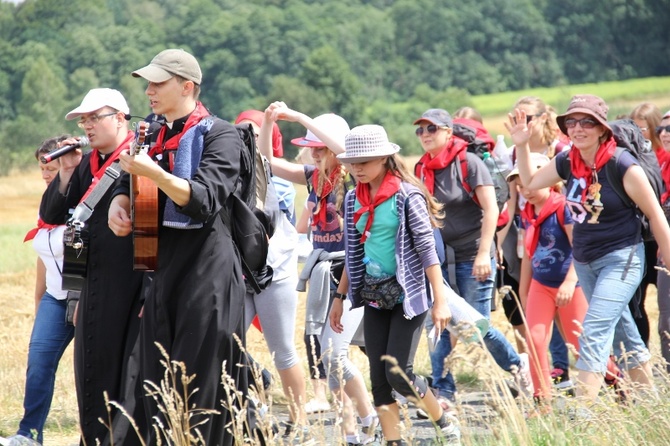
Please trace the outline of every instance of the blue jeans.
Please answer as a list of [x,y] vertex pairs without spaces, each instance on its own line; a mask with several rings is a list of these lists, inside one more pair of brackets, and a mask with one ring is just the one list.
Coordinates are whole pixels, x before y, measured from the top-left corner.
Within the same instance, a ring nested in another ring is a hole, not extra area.
[[640,243],[634,249],[632,259],[627,271],[625,271],[633,247],[627,247],[609,253],[589,263],[574,262],[575,269],[589,305],[583,324],[583,333],[579,339],[580,347],[580,356],[576,364],[577,369],[591,372],[604,373],[612,346],[620,368],[627,369],[638,367],[650,360],[650,353],[642,340],[628,305],[641,281],[645,265],[644,243]]
[[[456,264],[456,280],[459,291],[464,299],[488,319],[490,319],[492,293],[495,286],[496,264],[492,258],[491,263],[491,274],[484,282],[479,282],[472,274],[473,262],[462,262]],[[452,347],[448,330],[444,330],[441,334],[440,339],[430,356],[432,369],[433,386],[437,391],[439,395],[453,400],[456,389],[452,373],[448,372],[444,377],[444,360],[451,353]],[[520,366],[520,358],[510,343],[501,332],[491,326],[483,339],[487,348],[498,365],[505,371],[510,371],[512,366]],[[443,277],[449,282],[447,266],[443,265]],[[432,320],[427,317],[427,329],[432,331]]]
[[554,368],[559,368],[564,370],[568,370],[569,366],[568,350],[564,340],[562,337],[560,332],[556,323],[553,323],[553,330],[549,347],[552,360],[552,364]]
[[[18,434],[27,437],[33,438],[43,444],[43,430],[53,397],[56,371],[64,351],[74,337],[74,327],[65,324],[66,301],[57,299],[45,292],[39,304],[30,340],[29,347],[24,403],[24,415],[19,426]],[[32,436],[36,432],[36,438]]]

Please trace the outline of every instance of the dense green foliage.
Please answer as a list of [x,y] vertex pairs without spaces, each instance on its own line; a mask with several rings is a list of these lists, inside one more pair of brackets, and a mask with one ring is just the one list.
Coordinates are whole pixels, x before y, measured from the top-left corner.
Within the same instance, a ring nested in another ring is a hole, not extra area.
[[[134,116],[150,112],[143,91],[145,84],[128,73],[144,65],[163,48],[180,47],[193,52],[200,62],[204,72],[202,100],[212,112],[231,121],[244,108],[264,108],[270,101],[279,99],[311,115],[332,111],[343,115],[350,123],[377,122],[386,125],[398,143],[411,143],[411,119],[430,105],[453,109],[472,103],[471,95],[670,74],[670,0],[564,0],[558,3],[545,0],[249,0],[26,0],[18,5],[0,1],[0,154],[3,158],[0,171],[29,160],[33,148],[45,138],[64,131],[75,132],[77,127],[63,120],[64,114],[78,103],[89,88],[107,86],[120,89],[128,99]],[[287,139],[302,132],[298,127],[283,126]]]

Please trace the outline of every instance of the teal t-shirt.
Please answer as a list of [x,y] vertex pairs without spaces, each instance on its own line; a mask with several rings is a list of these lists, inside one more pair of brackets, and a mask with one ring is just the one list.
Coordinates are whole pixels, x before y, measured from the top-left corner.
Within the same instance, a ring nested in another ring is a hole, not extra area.
[[[375,207],[374,212],[374,218],[370,230],[370,234],[364,244],[364,251],[366,256],[380,264],[384,273],[391,275],[395,275],[397,267],[395,252],[395,248],[396,238],[399,227],[399,216],[398,216],[396,195],[390,198]],[[355,225],[357,230],[362,234],[368,220],[369,213],[365,212]],[[357,198],[354,205],[354,212],[362,207]]]

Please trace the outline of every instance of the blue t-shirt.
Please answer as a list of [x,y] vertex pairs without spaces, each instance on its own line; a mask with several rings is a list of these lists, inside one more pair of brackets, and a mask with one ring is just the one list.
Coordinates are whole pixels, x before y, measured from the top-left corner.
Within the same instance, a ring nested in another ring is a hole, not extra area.
[[[538,228],[540,232],[537,246],[531,260],[532,272],[532,277],[543,285],[554,288],[558,288],[562,283],[566,276],[573,258],[572,254],[573,250],[566,233],[560,223],[556,213],[554,213],[541,223],[540,227]],[[566,206],[563,210],[564,214],[564,224],[568,225],[574,223],[569,211]],[[528,226],[527,221],[523,220],[524,227]]]
[[[573,253],[575,260],[584,263],[588,263],[616,250],[631,246],[641,241],[640,235],[641,231],[640,222],[636,214],[636,208],[629,206],[623,202],[611,185],[607,177],[607,170],[604,166],[597,173],[597,183],[582,197],[582,193],[587,184],[583,178],[575,178],[570,174],[567,180],[566,194],[567,206],[571,212],[574,223],[573,238]],[[630,153],[622,152],[617,161],[617,171],[622,179],[630,166],[639,165]],[[561,152],[556,156],[557,164],[562,162],[561,157],[566,157],[569,152]]]
[[[312,244],[315,249],[321,248],[328,252],[333,252],[342,251],[346,248],[343,236],[343,209],[341,203],[339,209],[336,207],[337,199],[337,190],[333,190],[328,196],[326,200],[326,225],[311,225],[312,237]],[[316,167],[312,165],[305,165],[304,168],[309,194],[307,200],[307,204],[310,215],[314,213],[318,203],[318,198],[315,191],[312,187],[312,178],[316,171]],[[345,187],[348,191],[351,187],[345,180]],[[346,193],[346,189],[341,195],[342,201]]]

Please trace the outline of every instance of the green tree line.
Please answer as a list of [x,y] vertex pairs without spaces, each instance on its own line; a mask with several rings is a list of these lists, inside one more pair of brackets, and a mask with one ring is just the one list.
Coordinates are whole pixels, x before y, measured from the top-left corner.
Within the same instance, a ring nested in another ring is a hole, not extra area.
[[[77,133],[76,124],[64,121],[65,112],[76,106],[88,89],[102,86],[120,89],[128,99],[133,115],[144,116],[150,112],[142,81],[131,77],[128,73],[148,63],[153,56],[165,48],[180,47],[195,54],[204,71],[202,100],[213,113],[231,121],[242,109],[262,108],[277,99],[311,115],[332,111],[345,117],[351,125],[372,121],[385,125],[395,142],[417,148],[411,132],[411,119],[430,106],[452,110],[472,103],[471,96],[515,90],[666,75],[670,73],[670,0],[561,0],[303,0],[26,0],[16,5],[0,1],[0,173],[30,163],[33,150],[43,139],[64,132]],[[287,140],[303,132],[298,126],[282,125]]]

